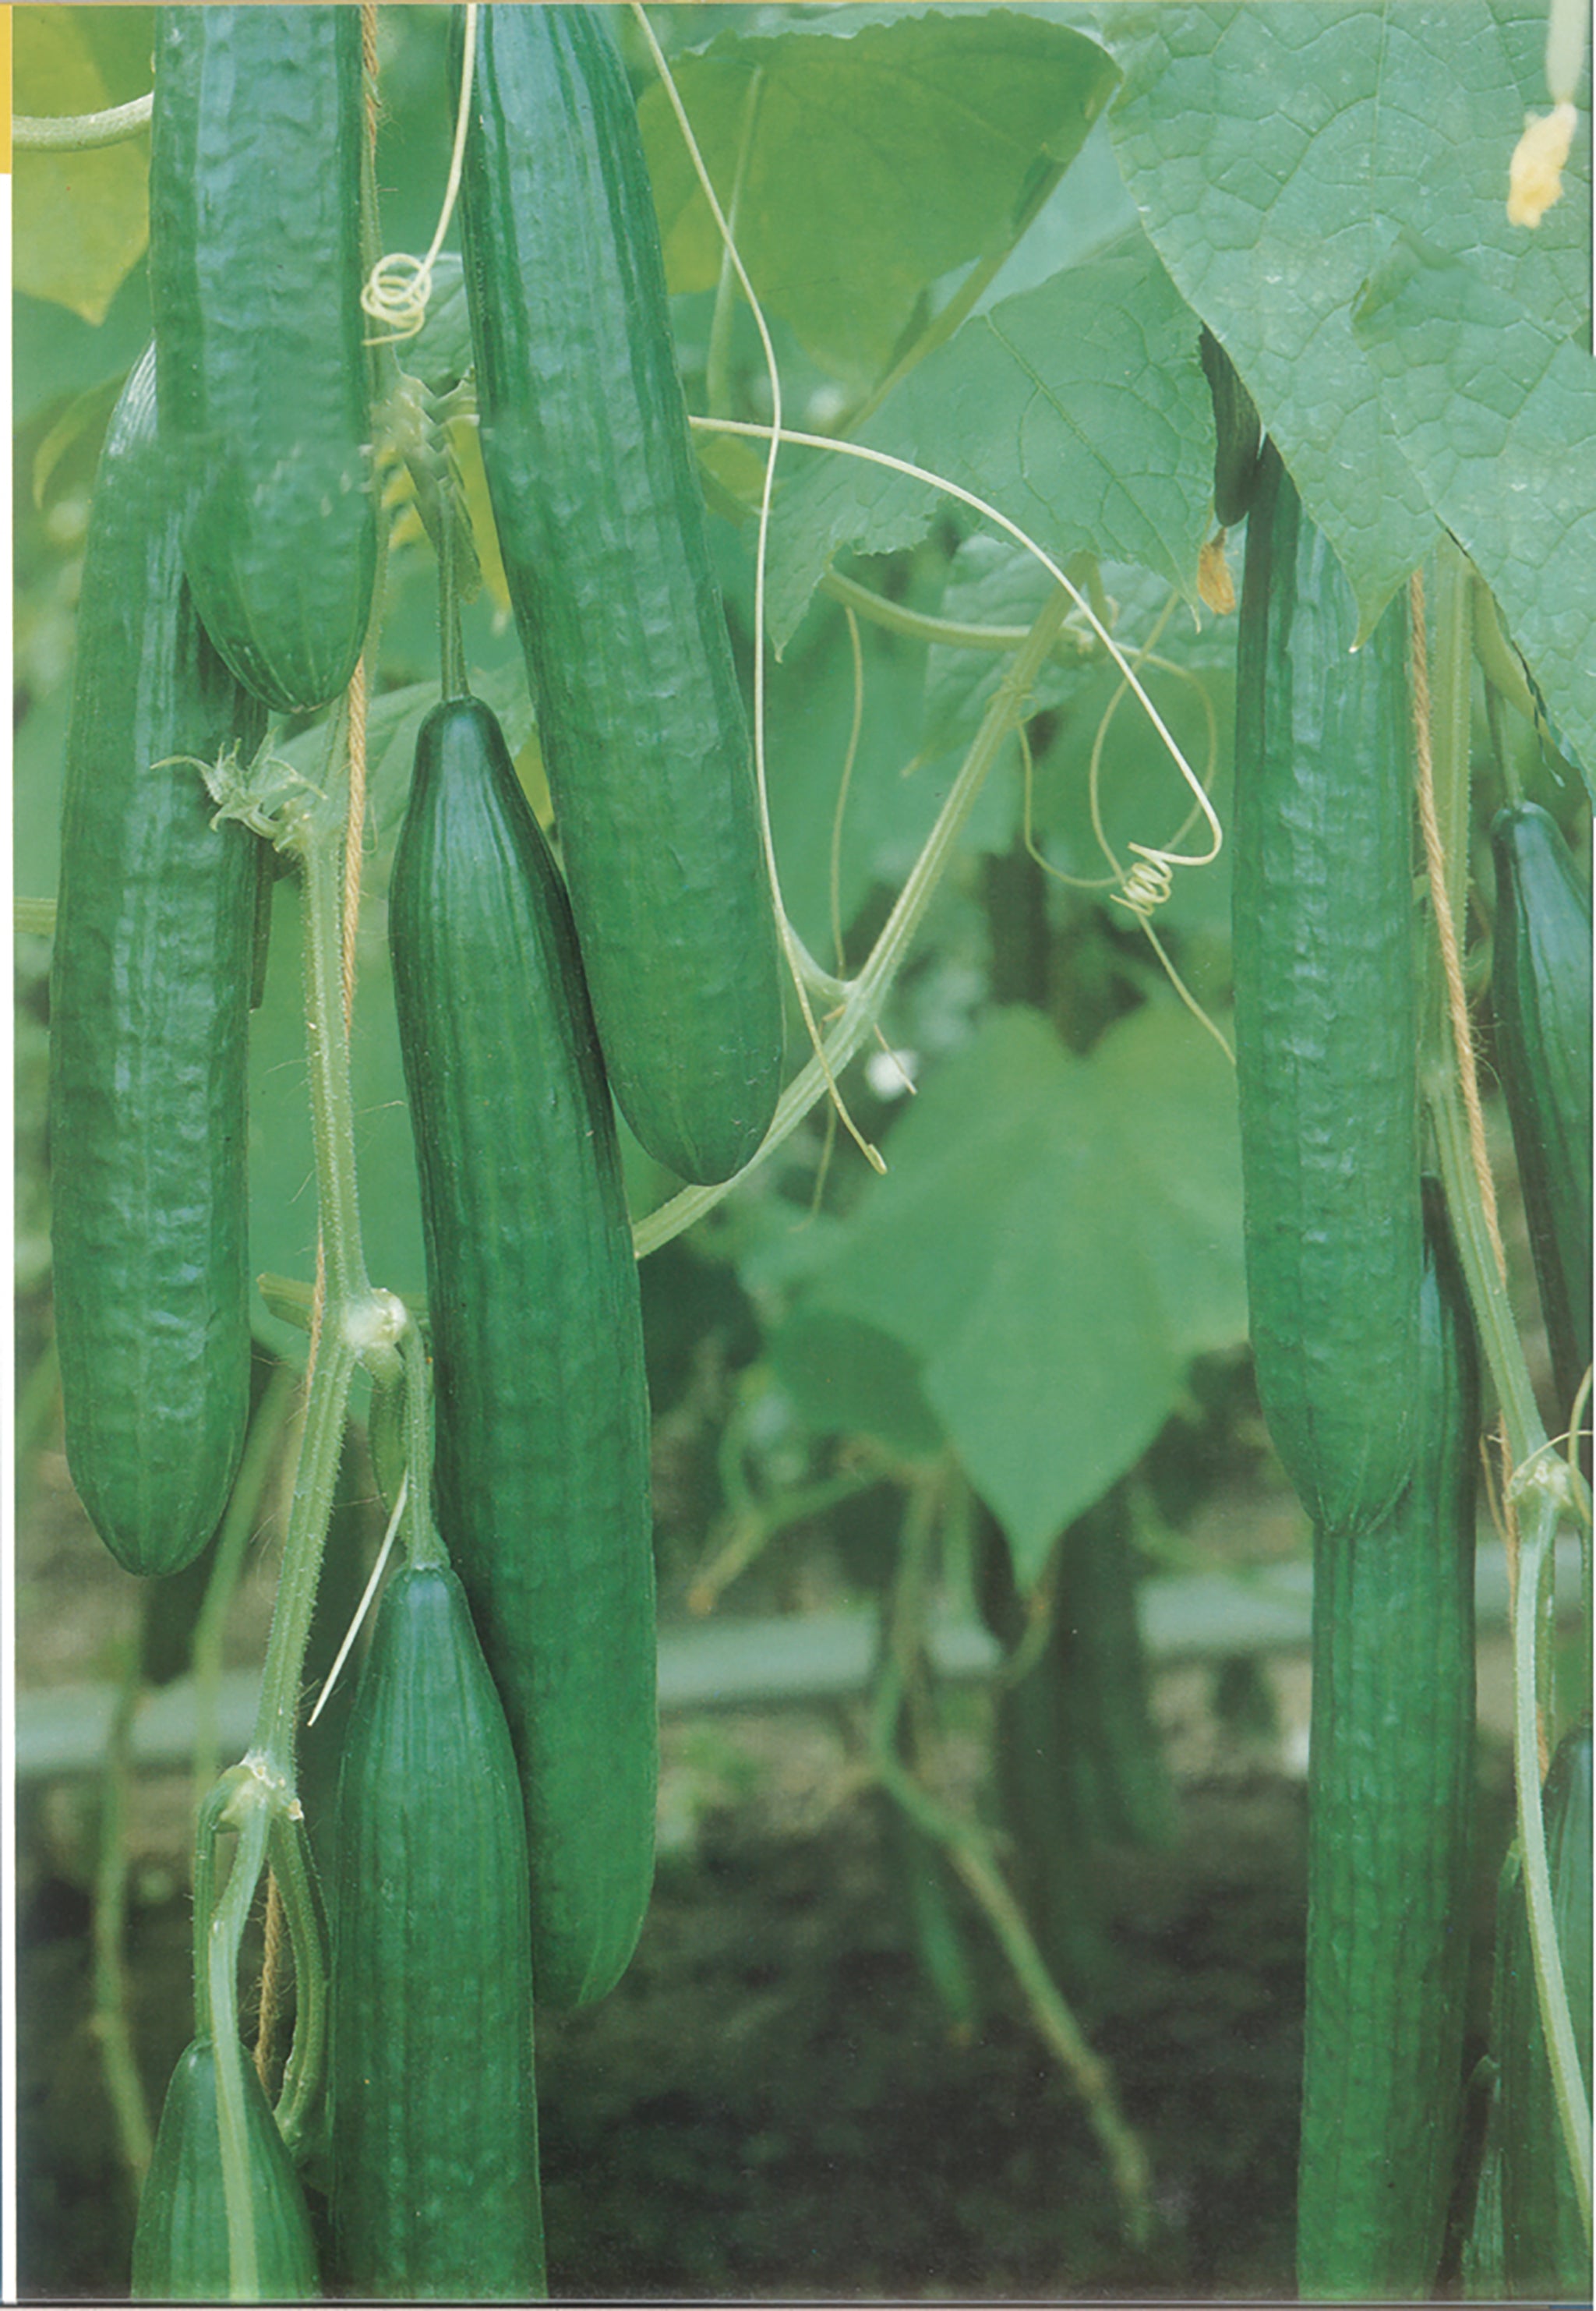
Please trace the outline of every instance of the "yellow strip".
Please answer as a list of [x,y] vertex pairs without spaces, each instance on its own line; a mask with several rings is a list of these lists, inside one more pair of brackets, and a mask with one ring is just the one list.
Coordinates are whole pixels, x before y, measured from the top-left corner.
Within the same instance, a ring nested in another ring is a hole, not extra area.
[[10,175],[12,169],[12,146],[13,82],[12,6],[0,4],[0,83],[5,92],[4,125],[0,131],[0,173]]

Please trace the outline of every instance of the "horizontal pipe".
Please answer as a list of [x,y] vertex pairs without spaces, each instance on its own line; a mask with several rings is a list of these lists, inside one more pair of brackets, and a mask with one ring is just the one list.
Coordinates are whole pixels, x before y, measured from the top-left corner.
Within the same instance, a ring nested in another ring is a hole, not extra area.
[[[664,1714],[817,1704],[856,1696],[868,1688],[878,1644],[876,1615],[868,1609],[755,1619],[728,1616],[661,1631],[658,1651],[658,1702]],[[1138,1590],[1143,1641],[1156,1667],[1183,1661],[1306,1650],[1310,1636],[1311,1567],[1304,1559],[1239,1571],[1149,1576]],[[102,1760],[115,1696],[110,1686],[77,1683],[18,1696],[14,1764],[19,1783],[93,1771]],[[144,1768],[182,1768],[190,1759],[196,1715],[193,1680],[186,1677],[144,1696],[133,1726],[133,1761]],[[995,1669],[999,1650],[984,1627],[967,1620],[934,1623],[929,1637],[934,1668],[951,1681],[979,1680]],[[256,1670],[227,1671],[221,1681],[217,1721],[222,1755],[240,1754],[251,1735],[259,1679]],[[1477,1558],[1477,1613],[1481,1627],[1505,1626],[1508,1592],[1504,1551],[1494,1543],[1482,1546]],[[1557,1570],[1564,1594],[1578,1583],[1580,1560],[1577,1540],[1559,1546]]]

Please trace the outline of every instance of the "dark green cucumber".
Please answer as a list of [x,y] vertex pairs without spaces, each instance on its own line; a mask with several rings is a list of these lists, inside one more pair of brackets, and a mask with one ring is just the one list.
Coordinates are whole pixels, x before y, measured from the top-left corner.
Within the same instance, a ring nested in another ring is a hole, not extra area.
[[1261,457],[1261,430],[1257,409],[1225,349],[1205,324],[1199,335],[1199,358],[1209,387],[1216,427],[1214,505],[1216,520],[1225,528],[1238,524],[1249,514]]
[[364,641],[375,576],[376,528],[370,471],[370,383],[360,299],[362,84],[360,11],[348,5],[168,6],[158,11],[151,170],[150,290],[160,365],[162,419],[189,481],[185,540],[188,571],[205,624],[237,676],[278,711],[317,709],[344,689]]
[[[1538,2294],[1574,2300],[1590,2295],[1591,2251],[1562,2135],[1537,1995],[1521,1863],[1515,1848],[1504,1874],[1498,1909],[1498,1950],[1493,2033],[1498,2068],[1497,2101],[1504,2278],[1513,2299]],[[1554,1923],[1587,2101],[1592,2092],[1592,1741],[1588,1716],[1561,1740],[1541,1794]]]
[[398,1572],[385,1590],[346,1736],[338,1790],[331,2050],[333,2224],[340,2288],[351,2296],[385,2300],[522,2300],[545,2293],[537,2155],[527,1843],[518,1775],[507,1726],[457,1577],[440,1565]]
[[532,1870],[535,1980],[538,2000],[566,2006],[597,1998],[617,1980],[637,1940],[651,1883],[657,1736],[648,1409],[637,1274],[623,1192],[616,1136],[564,894],[491,712],[467,698],[443,703],[424,723],[391,881],[389,924],[398,1020],[420,1172],[436,1383],[436,1506],[508,1714],[525,1791]]
[[461,207],[484,457],[506,574],[528,664],[565,872],[609,1079],[641,1145],[687,1180],[720,1182],[748,1162],[769,1126],[780,1086],[783,1002],[747,731],[710,548],[674,354],[656,217],[632,97],[601,9],[554,5],[483,10]]
[[196,1557],[221,1517],[246,1431],[249,1382],[245,1160],[247,1033],[259,846],[240,824],[216,826],[197,763],[259,743],[265,716],[235,684],[203,632],[183,572],[171,456],[158,437],[154,362],[148,353],[132,374],[111,421],[96,479],[81,599],[63,807],[61,876],[52,965],[49,1124],[53,1158],[53,1288],[69,1469],[88,1513],[120,1563],[138,1574],[173,1574]]
[[1411,1468],[1421,1240],[1406,604],[1394,601],[1356,654],[1357,609],[1349,585],[1271,445],[1264,452],[1251,514],[1239,628],[1233,903],[1236,1046],[1251,1325],[1260,1398],[1278,1454],[1314,1522],[1339,1532],[1377,1521],[1393,1504]]
[[[135,2300],[222,2303],[233,2298],[219,2116],[215,2049],[210,2039],[200,2037],[184,2050],[169,2084],[151,2162],[142,2190],[132,2254],[132,2294]],[[255,2234],[259,2301],[312,2299],[319,2293],[314,2244],[298,2176],[250,2062],[242,2063],[246,2105],[247,2158]]]
[[1309,1906],[1304,2089],[1298,2202],[1298,2285],[1303,2300],[1382,2300],[1428,2297],[1436,2279],[1460,2132],[1466,2010],[1470,1827],[1474,1798],[1474,1535],[1479,1391],[1471,1318],[1437,1190],[1430,1199],[1418,1351],[1408,1384],[1417,1407],[1418,1440],[1410,1486],[1381,1524],[1315,1538],[1309,1807]]
[[1558,1401],[1566,1413],[1592,1360],[1592,924],[1591,898],[1555,821],[1539,806],[1523,801],[1500,809],[1490,827],[1497,898],[1492,972],[1496,1058],[1511,1123]]

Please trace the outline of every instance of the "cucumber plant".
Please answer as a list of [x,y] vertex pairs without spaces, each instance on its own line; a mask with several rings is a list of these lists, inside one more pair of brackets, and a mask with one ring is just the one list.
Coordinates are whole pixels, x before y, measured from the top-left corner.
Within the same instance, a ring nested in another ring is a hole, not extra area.
[[[582,2004],[619,1978],[650,1897],[657,1758],[647,1403],[634,1254],[668,1240],[784,1143],[875,1029],[985,781],[1071,649],[1114,653],[1149,711],[1147,689],[1110,637],[1108,574],[1071,557],[1124,551],[1103,513],[1048,503],[1039,424],[1051,388],[1025,399],[1023,480],[1048,511],[1052,590],[1016,627],[977,628],[1000,669],[968,720],[974,730],[868,962],[834,977],[801,952],[772,886],[774,857],[694,465],[637,110],[606,19],[580,8],[482,10],[461,24],[459,120],[473,376],[461,349],[411,379],[403,341],[363,343],[360,275],[379,244],[354,10],[163,10],[157,27],[151,307],[157,346],[113,424],[100,479],[83,612],[57,926],[57,1276],[69,1443],[77,1481],[124,1563],[162,1571],[193,1553],[219,1511],[236,1452],[246,1348],[235,1043],[248,999],[252,889],[266,840],[300,879],[319,1285],[276,1281],[314,1328],[301,1442],[254,1737],[204,1802],[196,1845],[196,2035],[174,2080],[141,2215],[135,2284],[143,2294],[300,2295],[315,2285],[295,2168],[330,2175],[339,2285],[381,2294],[537,2293],[542,2285],[531,2004]],[[1588,2062],[1560,1952],[1562,1785],[1533,1757],[1566,1713],[1536,1659],[1557,1516],[1587,1514],[1574,1455],[1557,1460],[1539,1429],[1461,1124],[1466,1053],[1434,1034],[1420,955],[1450,928],[1456,943],[1467,822],[1467,639],[1438,652],[1441,881],[1415,906],[1414,772],[1425,751],[1408,698],[1424,621],[1399,599],[1377,619],[1313,414],[1282,388],[1223,297],[1184,303],[1176,250],[1147,268],[1164,299],[1178,438],[1207,377],[1216,423],[1202,432],[1201,521],[1248,522],[1233,841],[1238,1067],[1258,1385],[1278,1452],[1318,1531],[1312,1901],[1300,2273],[1305,2289],[1424,2290],[1433,2280],[1456,2124],[1457,1946],[1443,1940],[1463,1852],[1470,1740],[1467,1453],[1476,1426],[1467,1319],[1476,1322],[1502,1405],[1522,1526],[1515,1723],[1528,1967],[1546,2074],[1531,2132],[1565,2157],[1574,2220],[1588,2215]],[[781,134],[781,55],[723,36],[749,72],[727,211],[703,176],[707,215],[729,226],[706,355],[704,427],[764,451],[763,486],[727,455],[715,488],[758,522],[762,553],[778,460],[795,441],[872,467],[871,487],[932,474],[931,362],[965,343],[1013,344],[983,308],[999,266],[1062,169],[1060,130],[1016,136],[1023,162],[985,244],[950,250],[927,203],[924,278],[844,407],[785,429],[778,371],[744,415],[724,390],[735,282],[755,305],[762,136]],[[945,1878],[994,1924],[1082,2097],[1127,2207],[1149,2202],[1138,2148],[1026,1928],[990,1848],[920,1776],[914,1712],[946,1468],[915,1473],[872,1716],[872,1763],[902,1810],[942,1994],[973,2010]],[[409,1557],[379,1607],[346,1746],[329,1976],[298,1759],[306,1643],[336,1474],[357,1385],[370,1386],[379,1484]],[[426,1252],[426,1308],[368,1275],[354,1156],[352,893],[368,843],[386,870],[390,955]],[[382,610],[399,601],[400,530],[385,519],[406,463],[439,565],[441,681],[368,726],[359,680],[382,563]],[[1587,1168],[1565,957],[1523,1015],[1532,1096],[1574,1121],[1549,1163],[1565,1296],[1587,1266],[1567,1191]],[[245,2063],[236,1976],[252,1897],[269,1868],[287,1915],[295,2035],[274,2110]],[[467,675],[458,598],[500,553],[527,677]],[[1498,857],[1498,1039],[1552,903]],[[126,990],[202,951],[170,1017],[177,1043],[138,1048],[146,1098],[107,1122],[144,1032]],[[894,566],[903,597],[832,580],[900,639],[967,644],[918,605],[941,550]],[[1130,1688],[1102,1697],[1104,1749],[1136,1771],[1112,1797],[1122,1827],[1159,1795]],[[622,1181],[616,1103],[646,1150],[691,1184],[632,1227]],[[1150,928],[1176,869],[1202,860],[1138,844],[1115,894]],[[1438,1165],[1470,1307],[1437,1252],[1426,1269],[1421,1160]],[[421,725],[402,804],[395,746],[363,792],[364,738],[411,711]],[[784,948],[818,1046],[783,1090]],[[1498,2129],[1498,2228],[1542,2224]],[[113,1185],[91,1226],[66,1154],[105,1155]],[[1101,1616],[1135,1664],[1127,1585],[1118,1574]],[[1032,545],[967,478],[948,497]],[[889,499],[833,540],[897,536]],[[1577,1332],[1554,1344],[1571,1406],[1583,1376]],[[1121,66],[1099,48],[1082,135]],[[535,723],[554,844],[519,740]],[[995,1618],[1026,1644],[1016,1582]],[[1068,1713],[1047,1645],[1050,1724]],[[193,1234],[174,1251],[161,1224],[181,1210]]]

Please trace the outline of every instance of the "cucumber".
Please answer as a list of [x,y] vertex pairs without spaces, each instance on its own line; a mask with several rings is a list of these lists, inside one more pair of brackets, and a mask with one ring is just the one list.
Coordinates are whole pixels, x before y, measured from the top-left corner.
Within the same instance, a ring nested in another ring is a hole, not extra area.
[[1511,1124],[1558,1402],[1567,1413],[1592,1359],[1592,938],[1591,898],[1556,822],[1538,805],[1522,801],[1497,811],[1490,828],[1497,899],[1492,973],[1496,1057]]
[[1271,445],[1264,450],[1249,524],[1238,643],[1233,865],[1233,946],[1247,1281],[1258,1390],[1275,1449],[1314,1523],[1342,1533],[1376,1522],[1392,1507],[1412,1466],[1421,1242],[1406,605],[1393,601],[1356,655],[1357,609],[1349,586]]
[[235,743],[248,755],[261,739],[265,715],[236,685],[203,632],[183,572],[172,458],[158,437],[154,358],[147,353],[132,373],[113,414],[98,470],[83,582],[65,763],[59,897],[52,963],[48,1108],[53,1170],[53,1289],[68,1465],[86,1511],[120,1564],[139,1574],[174,1574],[197,1557],[222,1515],[246,1431],[249,1389],[245,1158],[246,1049],[259,845],[240,824],[215,826],[200,772],[174,755],[210,762]]
[[[215,2049],[209,2038],[198,2037],[181,2054],[167,2090],[153,2155],[141,2193],[132,2254],[131,2290],[135,2300],[222,2303],[233,2298],[219,2124]],[[248,2160],[257,2261],[258,2300],[310,2300],[319,2293],[314,2243],[297,2175],[251,2063],[243,2063]]]
[[1299,2164],[1297,2277],[1303,2300],[1383,2300],[1429,2297],[1436,2279],[1460,2132],[1467,1994],[1470,1827],[1474,1800],[1473,1563],[1479,1384],[1471,1318],[1437,1190],[1426,1191],[1428,1245],[1421,1294],[1419,1347],[1409,1386],[1417,1400],[1419,1435],[1411,1483],[1382,1523],[1338,1536],[1321,1530],[1315,1539],[1309,1810],[1309,1897],[1304,2092]]
[[1204,324],[1199,336],[1199,358],[1210,391],[1216,426],[1214,505],[1216,521],[1228,529],[1244,519],[1251,507],[1261,455],[1261,430],[1257,409],[1221,343]]
[[[1590,2295],[1591,2252],[1561,2132],[1536,1989],[1522,1873],[1516,1846],[1504,1871],[1498,1906],[1499,1941],[1493,2030],[1497,2061],[1503,2268],[1506,2288],[1514,2298],[1538,2294],[1571,2300]],[[1542,1792],[1554,1921],[1586,2097],[1592,2091],[1592,1724],[1588,1717],[1571,1729],[1559,1744]]]
[[658,1736],[648,1410],[637,1272],[623,1191],[615,1130],[564,894],[492,713],[473,699],[443,702],[424,722],[390,884],[389,926],[398,1022],[420,1178],[436,1377],[436,1509],[506,1709],[522,1774],[533,1879],[534,1977],[538,1999],[565,2006],[597,1999],[618,1979],[636,1942],[651,1884]]
[[275,711],[318,709],[346,687],[365,640],[376,567],[376,520],[370,471],[370,376],[360,299],[362,74],[359,9],[333,5],[168,6],[158,11],[151,161],[150,292],[160,366],[162,422],[188,478],[184,549],[204,622],[233,672]]
[[339,2284],[345,2294],[383,2300],[522,2300],[545,2293],[534,2077],[528,1854],[519,1781],[508,1731],[458,1579],[443,1566],[402,1568],[384,1591],[345,1740],[338,1789],[331,2044],[331,2204]]
[[462,195],[462,232],[475,344],[483,454],[507,580],[527,661],[563,859],[606,1068],[618,1103],[641,1145],[687,1181],[720,1182],[750,1160],[769,1126],[781,1083],[783,999],[748,738],[676,372],[658,231],[632,100],[601,9],[556,5],[483,9]]

